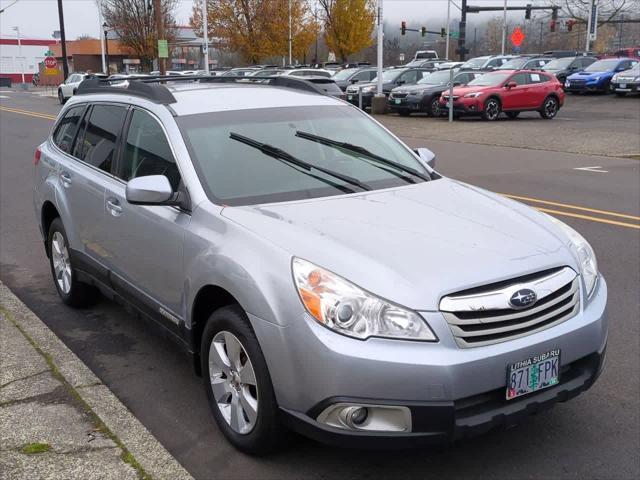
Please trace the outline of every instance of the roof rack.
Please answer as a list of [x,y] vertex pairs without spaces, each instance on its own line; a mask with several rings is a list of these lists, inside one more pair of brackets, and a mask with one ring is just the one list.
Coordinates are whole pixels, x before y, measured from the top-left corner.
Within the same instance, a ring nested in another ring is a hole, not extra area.
[[[162,83],[171,82],[218,83],[257,84],[295,89],[326,96],[326,92],[311,82],[300,78],[276,76],[264,76],[236,77],[188,75],[180,76],[159,75],[157,76],[133,76],[125,78],[116,78],[110,79],[94,78],[82,81],[77,90],[76,95],[107,93],[139,96],[160,104],[170,104],[177,102],[171,91]],[[129,83],[126,87],[121,85],[125,82]],[[121,86],[112,84],[118,82]]]

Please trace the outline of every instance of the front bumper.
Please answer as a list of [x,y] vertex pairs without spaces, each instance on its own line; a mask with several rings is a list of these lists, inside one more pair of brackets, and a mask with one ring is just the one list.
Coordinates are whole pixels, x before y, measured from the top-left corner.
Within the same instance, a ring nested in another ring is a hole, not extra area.
[[575,83],[575,81],[566,80],[564,86],[565,92],[597,92],[606,91],[608,85],[604,82],[597,81],[591,81]]
[[[346,101],[358,107],[359,107],[359,92],[346,92]],[[373,93],[362,93],[362,108],[370,108],[373,96]]]
[[392,95],[388,96],[387,108],[391,111],[405,111],[416,112],[425,111],[426,107],[423,103],[424,97],[416,95],[408,95],[404,97],[397,98]]
[[610,87],[610,91],[617,93],[636,93],[640,92],[639,85],[638,83],[628,82],[611,82]]
[[[462,349],[457,346],[448,325],[440,312],[420,312],[440,340],[436,343],[404,341],[375,338],[362,341],[339,335],[323,327],[303,312],[284,328],[249,315],[266,358],[277,399],[285,422],[299,432],[326,442],[368,446],[385,445],[404,445],[423,442],[432,443],[446,442],[518,422],[521,418],[567,400],[588,389],[596,381],[604,362],[608,328],[606,313],[607,285],[601,277],[587,306],[582,305],[579,313],[565,322],[531,335],[488,346]],[[411,431],[399,432],[356,431],[328,426],[317,421],[319,413],[329,404],[340,402],[407,407],[411,410]],[[510,401],[505,400],[507,365],[557,348],[561,349],[561,372],[559,385]]]
[[[453,106],[454,115],[481,115],[484,107],[484,97],[478,98],[460,98],[454,99]],[[449,102],[441,99],[439,105],[442,112],[448,113],[449,109]]]

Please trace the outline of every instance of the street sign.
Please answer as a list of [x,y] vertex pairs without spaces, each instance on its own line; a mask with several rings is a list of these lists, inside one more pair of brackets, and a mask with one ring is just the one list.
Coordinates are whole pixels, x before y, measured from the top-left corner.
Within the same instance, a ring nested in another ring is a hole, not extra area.
[[451,38],[455,39],[459,39],[459,31],[452,31],[454,32],[450,32],[450,34]]
[[158,57],[161,58],[168,58],[169,56],[168,41],[165,39],[159,39],[158,42]]
[[405,60],[405,55],[404,53],[400,53],[399,56],[399,60],[400,62],[404,62]]
[[515,27],[510,37],[510,39],[512,43],[515,47],[520,47],[525,38],[525,35],[520,28],[521,27]]
[[591,4],[590,15],[588,20],[588,24],[589,40],[594,42],[597,38],[597,33],[598,21],[597,23],[598,15],[598,5],[597,0],[593,0]]
[[57,66],[57,62],[56,58],[51,56],[47,56],[44,60],[44,64],[47,69],[55,69]]

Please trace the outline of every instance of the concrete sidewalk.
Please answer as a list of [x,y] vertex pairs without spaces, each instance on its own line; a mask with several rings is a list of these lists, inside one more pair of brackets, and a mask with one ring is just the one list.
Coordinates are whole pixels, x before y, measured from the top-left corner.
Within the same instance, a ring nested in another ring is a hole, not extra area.
[[183,468],[107,388],[5,285],[0,282],[0,479],[173,479],[192,479]]

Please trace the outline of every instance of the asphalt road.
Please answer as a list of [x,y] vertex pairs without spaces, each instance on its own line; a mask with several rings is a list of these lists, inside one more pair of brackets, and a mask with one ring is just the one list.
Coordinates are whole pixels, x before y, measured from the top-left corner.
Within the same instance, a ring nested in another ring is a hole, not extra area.
[[[628,479],[640,477],[640,356],[639,343],[640,297],[640,160],[570,153],[574,149],[557,140],[543,150],[517,147],[519,136],[534,146],[547,147],[546,133],[558,138],[566,127],[602,146],[613,140],[603,131],[636,130],[626,138],[640,152],[638,98],[616,99],[601,96],[579,97],[572,108],[579,113],[583,104],[588,120],[579,115],[545,122],[529,115],[511,125],[501,121],[494,125],[469,122],[475,129],[482,129],[485,143],[506,143],[501,134],[506,128],[515,133],[507,146],[482,145],[467,138],[462,143],[432,132],[444,132],[443,121],[421,118],[382,117],[383,121],[414,146],[427,146],[437,153],[439,170],[445,174],[502,193],[528,198],[527,203],[553,212],[582,233],[592,243],[609,286],[610,331],[607,369],[594,387],[581,396],[509,430],[495,432],[446,448],[399,451],[360,451],[336,449],[297,437],[290,450],[267,458],[253,458],[240,454],[227,444],[210,418],[205,393],[185,357],[150,325],[105,299],[93,310],[77,311],[63,306],[56,296],[34,215],[31,196],[33,151],[51,129],[51,118],[59,109],[54,99],[0,90],[0,278],[82,359],[161,442],[196,478],[313,478],[501,478],[605,478]],[[588,112],[596,110],[607,112],[600,126]],[[627,102],[619,119],[612,102]],[[599,172],[575,169],[598,166]],[[464,132],[461,121],[454,128]]]

